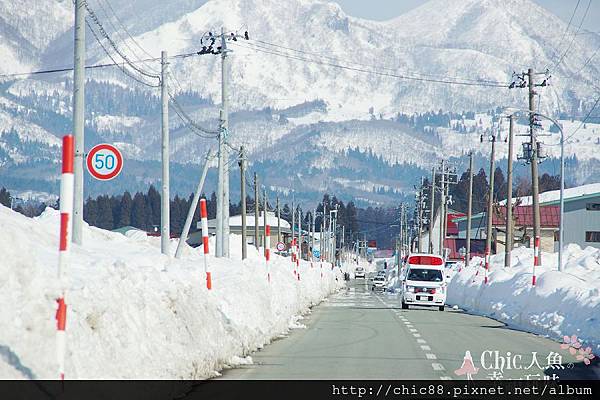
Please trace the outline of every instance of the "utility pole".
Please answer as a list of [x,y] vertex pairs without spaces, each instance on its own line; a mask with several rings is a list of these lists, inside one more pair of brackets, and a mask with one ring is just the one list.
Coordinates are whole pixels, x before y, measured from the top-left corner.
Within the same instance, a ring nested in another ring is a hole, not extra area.
[[465,267],[468,267],[469,265],[471,254],[471,234],[472,212],[472,206],[473,184],[473,180],[474,176],[473,171],[473,154],[472,150],[469,154],[469,175],[468,198],[467,220],[466,237],[466,246],[465,263]]
[[505,267],[508,268],[511,266],[511,253],[513,245],[513,228],[512,195],[513,169],[513,148],[514,126],[514,115],[509,115],[509,122],[508,154],[507,167],[507,191],[506,208],[505,251]]
[[491,140],[490,171],[489,182],[488,196],[487,213],[486,236],[485,261],[485,274],[484,283],[488,283],[488,277],[491,252],[492,233],[493,211],[494,181],[494,168],[495,146],[496,136],[492,133]]
[[[205,164],[202,172],[201,177],[191,202],[181,235],[176,250],[175,254],[175,258],[180,258],[183,250],[184,244],[187,240],[194,214],[197,209],[199,198],[202,192],[203,187],[208,170],[210,162],[212,158],[212,150],[209,150],[206,155]],[[208,236],[207,232],[202,232],[202,236]]]
[[403,203],[400,204],[400,209],[399,228],[399,232],[398,241],[400,245],[398,250],[399,254],[402,252],[403,236],[403,226],[404,218],[403,214],[404,210],[403,207]]
[[242,236],[242,260],[247,259],[247,252],[246,211],[246,182],[245,178],[246,168],[246,164],[245,151],[244,146],[240,146],[240,159],[239,163],[240,169],[240,179],[241,189],[240,193],[241,199],[241,214]]
[[84,68],[86,55],[85,42],[85,0],[75,0],[74,54],[73,97],[73,131],[75,144],[74,165],[74,199],[72,233],[72,243],[82,245],[83,210],[83,202],[84,146],[84,116],[85,70]]
[[445,160],[441,160],[441,190],[440,213],[440,230],[439,247],[439,251],[440,255],[444,256],[444,237],[445,231],[444,227],[446,223],[445,217],[446,195],[445,179],[446,169]]
[[170,196],[169,189],[170,185],[169,176],[169,166],[170,162],[169,155],[169,137],[168,114],[168,105],[167,72],[168,64],[166,51],[161,51],[161,101],[162,105],[161,110],[161,134],[162,141],[161,145],[162,163],[162,179],[161,208],[161,253],[169,255],[170,227]]
[[299,260],[302,260],[302,214],[301,209],[302,208],[298,207],[298,254]]
[[295,235],[295,217],[296,209],[295,211],[294,197],[292,200],[291,214],[292,212],[292,222],[291,226],[292,230],[292,238],[291,245],[294,245]]
[[312,227],[311,246],[313,253],[314,251],[315,239],[316,229],[315,225],[316,215],[316,207],[312,215]]
[[[540,235],[541,231],[540,222],[539,191],[538,168],[540,144],[537,141],[536,130],[539,125],[535,109],[535,87],[543,87],[548,85],[549,76],[547,71],[543,73],[535,73],[530,67],[528,71],[517,75],[519,82],[512,82],[508,88],[528,88],[529,122],[530,127],[529,132],[530,139],[527,150],[524,149],[526,153],[523,157],[526,161],[531,163],[532,183],[532,193],[534,254],[533,285],[535,285],[535,268],[541,266],[540,247]],[[534,83],[534,75],[547,75],[541,84]]]
[[[222,257],[229,257],[230,253],[229,248],[229,235],[230,231],[229,220],[229,161],[229,151],[223,146],[223,160],[222,164],[223,172],[223,207],[222,216],[223,220],[222,225]],[[221,28],[221,49],[222,71],[222,103],[220,117],[221,121],[220,125],[223,138],[222,144],[224,145],[228,135],[228,61],[227,57],[228,53],[227,44],[224,28]]]
[[259,250],[259,226],[258,228],[259,222],[259,200],[260,202],[258,191],[258,185],[259,185],[257,173],[255,171],[254,176],[254,189],[255,205],[254,203],[255,209],[254,214],[254,243],[257,250]]
[[429,220],[428,249],[429,253],[433,254],[433,240],[434,218],[434,210],[435,188],[435,166],[432,170],[432,178],[430,188],[430,216]]
[[277,238],[278,243],[281,242],[281,222],[280,209],[279,198],[277,194],[276,198],[276,202],[277,220],[277,225],[278,229]]
[[534,249],[534,268],[541,266],[541,258],[539,254],[540,230],[541,232],[540,221],[539,196],[538,163],[538,146],[536,138],[535,119],[535,96],[533,76],[533,69],[529,68],[527,73],[528,77],[528,84],[530,119],[530,134],[531,156],[532,188],[533,223]]
[[269,244],[267,241],[269,239],[266,234],[266,227],[268,223],[267,215],[268,205],[267,195],[266,188],[263,191],[263,214],[264,212],[263,219],[263,225],[264,249],[266,249]]

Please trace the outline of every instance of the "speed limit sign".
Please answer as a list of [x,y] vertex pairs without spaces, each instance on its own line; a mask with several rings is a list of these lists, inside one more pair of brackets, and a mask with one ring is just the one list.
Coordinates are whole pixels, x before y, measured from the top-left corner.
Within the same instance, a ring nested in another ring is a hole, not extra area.
[[286,245],[282,242],[278,242],[276,246],[277,250],[280,251],[284,251],[286,249]]
[[114,146],[110,144],[98,144],[91,149],[87,156],[86,162],[88,171],[95,179],[102,180],[110,180],[116,177],[121,172],[123,165],[123,158],[121,152]]

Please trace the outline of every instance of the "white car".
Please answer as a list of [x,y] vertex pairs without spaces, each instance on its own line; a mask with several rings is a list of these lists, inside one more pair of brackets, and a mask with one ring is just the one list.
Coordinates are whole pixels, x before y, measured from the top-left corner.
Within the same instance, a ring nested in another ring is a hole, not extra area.
[[402,309],[408,309],[409,305],[428,306],[438,307],[441,312],[445,307],[447,283],[445,279],[444,262],[443,258],[439,256],[430,254],[415,254],[408,257],[402,281],[401,295]]
[[365,278],[365,271],[363,267],[356,267],[354,274],[354,277],[357,278]]
[[372,291],[377,290],[385,290],[386,286],[387,286],[385,277],[381,276],[375,276],[373,280]]

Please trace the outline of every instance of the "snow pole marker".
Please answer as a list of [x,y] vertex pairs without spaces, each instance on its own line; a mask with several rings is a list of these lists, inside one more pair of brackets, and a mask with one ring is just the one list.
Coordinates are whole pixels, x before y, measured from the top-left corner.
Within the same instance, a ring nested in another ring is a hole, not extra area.
[[295,237],[292,241],[292,257],[293,271],[295,276],[297,276],[297,272],[296,267],[297,267],[296,258],[296,239]]
[[206,278],[206,286],[208,290],[212,290],[212,281],[211,272],[208,264],[209,244],[208,230],[207,217],[207,210],[206,199],[200,199],[201,223],[202,231],[203,247],[204,259],[204,263]]
[[539,263],[540,253],[540,237],[536,235],[534,242],[534,256],[533,271],[532,282],[532,286],[536,286],[536,267]]
[[270,259],[270,225],[266,225],[265,228],[265,257],[267,273],[267,279],[269,283],[271,282],[270,269],[269,263]]
[[489,248],[486,248],[485,255],[485,269],[484,284],[487,284],[488,282],[488,275],[490,259],[490,252]]
[[70,226],[73,209],[74,183],[74,135],[63,135],[62,152],[62,168],[60,188],[60,222],[59,245],[58,270],[58,279],[61,293],[57,301],[57,310],[55,316],[57,324],[56,346],[59,377],[60,380],[64,380],[65,372],[66,330],[66,326],[67,306],[65,301],[66,295],[66,285],[63,277],[63,273],[69,263],[70,248],[72,231]]

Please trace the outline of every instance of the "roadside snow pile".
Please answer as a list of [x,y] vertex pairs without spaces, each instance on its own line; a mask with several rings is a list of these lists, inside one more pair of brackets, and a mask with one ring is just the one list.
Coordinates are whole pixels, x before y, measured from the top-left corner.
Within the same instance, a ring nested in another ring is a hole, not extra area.
[[[289,259],[273,255],[271,261],[271,284],[268,283],[264,258],[252,246],[248,246],[248,259],[242,263],[240,239],[232,235],[232,259],[209,258],[213,279],[213,291],[206,290],[202,250],[186,247],[181,261],[160,254],[160,238],[135,235],[131,237],[87,226],[84,230],[84,247],[72,246],[71,265],[66,272],[68,289],[66,379],[159,379],[204,378],[213,376],[224,366],[252,360],[244,356],[299,325],[299,316],[344,284],[339,271],[323,267],[323,279],[317,263],[314,269],[304,261],[299,268],[301,281],[296,279]],[[0,205],[0,227],[2,234],[0,245],[0,302],[3,306],[0,315],[0,379],[57,379],[55,331],[55,315],[57,294],[58,212],[49,208],[37,219],[29,219]],[[172,241],[171,249],[173,254],[177,241]]]
[[585,345],[590,346],[597,351],[600,347],[600,249],[589,247],[582,249],[578,245],[571,244],[566,247],[564,257],[565,266],[562,272],[557,271],[557,254],[542,253],[542,268],[538,268],[536,286],[532,286],[533,249],[517,248],[512,254],[512,265],[510,269],[504,269],[504,254],[492,256],[488,284],[483,283],[484,271],[481,265],[481,259],[475,257],[469,268],[456,273],[449,284],[448,293],[448,303],[460,306],[468,312],[488,316],[506,323],[511,327],[547,336],[562,341],[564,336],[577,335]]

